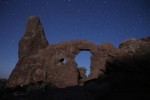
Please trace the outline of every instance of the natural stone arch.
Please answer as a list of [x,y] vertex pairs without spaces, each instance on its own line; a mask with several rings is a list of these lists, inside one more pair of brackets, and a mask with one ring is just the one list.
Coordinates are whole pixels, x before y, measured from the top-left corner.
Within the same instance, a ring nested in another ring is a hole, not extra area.
[[55,44],[48,44],[47,40],[45,36],[43,28],[41,27],[42,25],[40,22],[39,17],[36,17],[32,16],[34,17],[29,17],[28,24],[27,22],[26,30],[24,35],[21,39],[19,43],[19,50],[18,52],[19,60],[11,74],[9,78],[8,83],[9,86],[24,85],[30,84],[31,82],[44,81],[49,83],[57,87],[65,87],[79,85],[81,80],[78,78],[80,73],[80,72],[84,72],[84,69],[78,69],[76,63],[74,59],[76,55],[82,51],[89,51],[91,54],[91,72],[89,76],[86,80],[88,80],[96,78],[102,74],[105,69],[105,63],[108,56],[109,55],[113,55],[109,53],[114,49],[111,45],[106,44],[104,45],[97,45],[89,41],[83,40],[72,40],[59,43]]

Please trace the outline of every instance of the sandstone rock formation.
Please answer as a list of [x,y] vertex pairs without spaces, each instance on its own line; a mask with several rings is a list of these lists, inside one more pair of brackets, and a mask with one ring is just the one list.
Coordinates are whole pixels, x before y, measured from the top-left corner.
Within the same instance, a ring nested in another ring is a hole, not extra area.
[[40,49],[42,49],[46,47],[47,45],[48,47],[48,41],[46,39],[45,35],[44,30],[40,21],[39,17],[30,16],[27,23],[26,28],[26,30],[24,35],[20,41],[19,44],[19,59],[23,58],[24,57],[29,55],[34,54]]
[[83,83],[87,81],[86,71],[85,67],[80,67],[78,68],[79,72],[79,85],[83,86],[85,84]]
[[[53,86],[60,87],[60,88],[78,85],[81,83],[81,85],[83,85],[85,81],[89,81],[93,79],[96,79],[101,77],[105,77],[110,70],[115,68],[117,67],[115,66],[122,66],[122,65],[126,64],[131,67],[131,68],[124,68],[126,69],[137,70],[137,71],[141,69],[141,66],[140,68],[138,67],[134,68],[131,66],[135,66],[139,61],[139,65],[141,64],[140,62],[142,58],[142,60],[145,64],[149,63],[150,55],[150,38],[136,39],[132,39],[125,41],[121,43],[120,48],[116,48],[109,43],[105,43],[101,45],[98,45],[88,41],[84,40],[73,40],[55,44],[48,44],[47,40],[46,40],[42,26],[38,17],[36,17],[32,16],[31,18],[30,16],[26,27],[26,31],[19,43],[19,60],[10,76],[7,84],[8,86],[12,86],[21,85],[21,86],[29,84],[33,82],[43,81],[49,83]],[[82,51],[88,51],[92,54],[91,57],[91,72],[89,76],[85,78],[85,70],[81,69],[82,68],[77,68],[77,64],[74,59],[77,54],[81,52]],[[126,59],[130,60],[130,61],[129,65]],[[149,66],[145,66],[146,69],[149,69]],[[110,67],[107,65],[111,65],[111,67]],[[112,66],[116,67],[112,68],[111,69]]]

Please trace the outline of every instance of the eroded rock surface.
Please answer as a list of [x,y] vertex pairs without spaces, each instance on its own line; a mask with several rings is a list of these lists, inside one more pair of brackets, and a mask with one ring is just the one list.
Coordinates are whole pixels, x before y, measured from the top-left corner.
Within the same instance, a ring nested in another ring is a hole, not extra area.
[[[83,85],[85,81],[90,81],[88,80],[96,79],[101,77],[105,77],[106,73],[110,70],[111,70],[108,66],[108,65],[116,66],[113,69],[122,64],[128,64],[127,60],[123,60],[127,58],[130,62],[131,68],[128,68],[134,70],[138,70],[139,67],[133,68],[132,65],[135,66],[135,62],[139,62],[139,66],[141,64],[140,61],[144,59],[145,67],[145,68],[149,69],[148,64],[149,64],[150,50],[150,38],[136,39],[132,39],[125,41],[121,43],[120,48],[116,48],[109,43],[105,43],[101,45],[98,45],[88,41],[84,40],[73,40],[55,44],[48,44],[47,39],[46,39],[42,25],[38,17],[31,16],[33,17],[29,17],[27,24],[25,33],[23,37],[21,39],[19,43],[19,50],[18,52],[19,60],[15,67],[10,76],[7,84],[8,86],[12,86],[21,85],[21,86],[29,84],[33,82],[43,81],[49,83],[53,86],[60,87],[58,88],[73,86],[78,85],[81,83]],[[77,64],[74,59],[77,54],[81,52],[82,51],[88,51],[92,54],[91,57],[91,72],[89,76],[87,78],[85,75],[85,70],[81,69],[78,69]],[[113,61],[113,65],[112,64]]]
[[32,54],[34,54],[40,49],[42,49],[48,46],[48,42],[45,36],[44,30],[40,21],[39,17],[31,16],[30,16],[27,23],[26,28],[26,30],[24,35],[21,39],[19,43],[19,50],[18,55],[19,53],[19,59],[24,58],[22,57],[28,56]]

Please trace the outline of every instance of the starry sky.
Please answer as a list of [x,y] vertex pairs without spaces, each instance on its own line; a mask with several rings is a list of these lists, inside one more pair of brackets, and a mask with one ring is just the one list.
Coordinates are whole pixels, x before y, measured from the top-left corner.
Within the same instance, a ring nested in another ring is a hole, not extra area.
[[[66,40],[79,39],[86,39],[93,42],[97,44],[101,44],[104,42],[111,42],[116,48],[123,41],[129,38],[139,38],[147,36],[150,36],[150,0],[0,0],[0,78],[8,78],[18,59],[18,43],[20,39],[23,35],[25,31],[25,27],[27,20],[28,16],[32,16],[35,15],[40,17],[42,23],[45,30],[45,34],[50,44],[55,43],[61,42]],[[90,57],[90,53],[82,55],[79,59],[80,61],[78,64],[82,66],[80,63],[84,66],[88,66],[86,62],[90,62],[86,58]],[[84,58],[87,61],[83,61]]]

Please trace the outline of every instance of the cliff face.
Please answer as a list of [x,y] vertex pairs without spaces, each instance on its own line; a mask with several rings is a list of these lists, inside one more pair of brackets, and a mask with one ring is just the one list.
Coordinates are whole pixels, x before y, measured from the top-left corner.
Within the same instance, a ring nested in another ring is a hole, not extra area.
[[[120,70],[124,72],[130,72],[132,71],[138,73],[142,73],[146,75],[145,72],[149,73],[150,71],[150,38],[136,39],[131,39],[127,40],[120,44],[120,48],[116,48],[111,45],[112,44],[106,43],[105,43],[101,45],[97,45],[91,42],[84,40],[73,40],[60,43],[56,44],[48,44],[48,43],[45,36],[43,28],[38,17],[29,17],[27,24],[25,33],[23,37],[21,39],[19,43],[19,50],[18,52],[19,60],[15,67],[10,76],[7,84],[8,86],[25,85],[32,83],[32,82],[43,81],[47,82],[54,86],[59,87],[66,87],[71,86],[80,85],[81,80],[83,86],[84,82],[88,81],[109,75],[113,72],[112,76],[118,75],[116,74],[114,75],[115,71],[117,73],[119,72],[116,70]],[[90,77],[84,77],[84,79],[81,78],[85,75],[83,75],[82,70],[77,68],[77,64],[74,59],[77,54],[82,51],[88,51],[92,54],[91,57],[91,72],[89,76]]]

